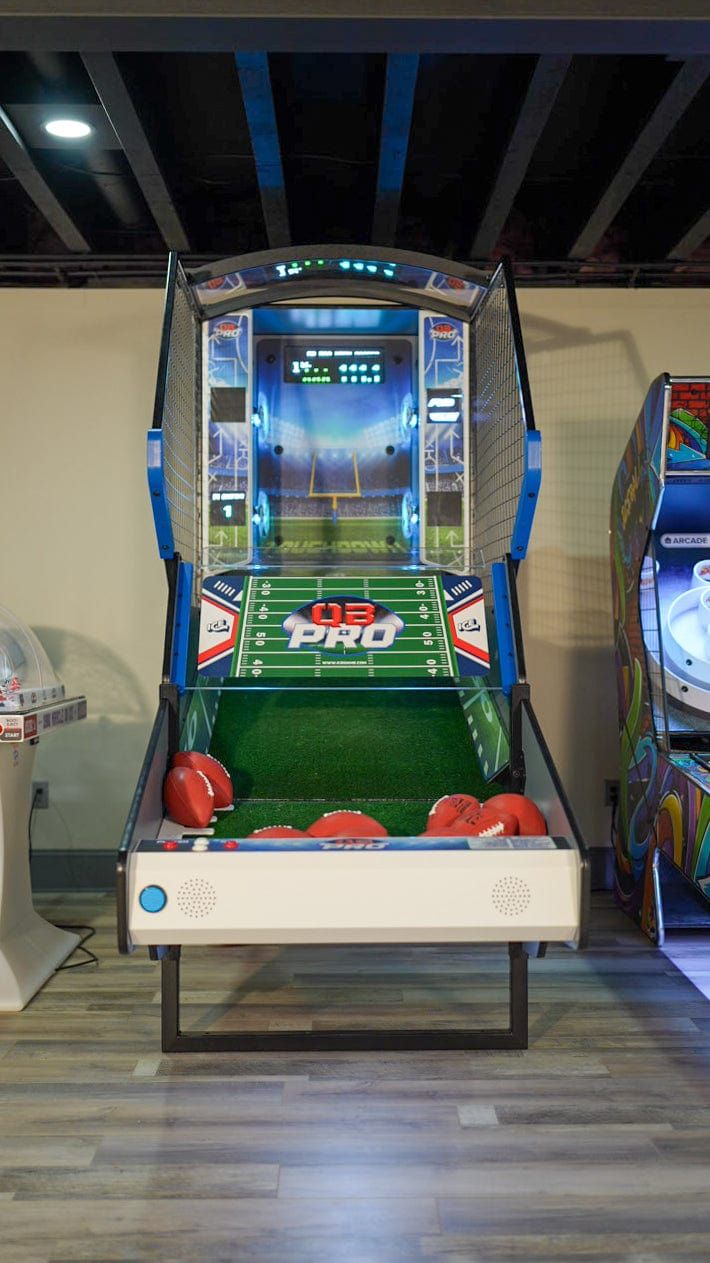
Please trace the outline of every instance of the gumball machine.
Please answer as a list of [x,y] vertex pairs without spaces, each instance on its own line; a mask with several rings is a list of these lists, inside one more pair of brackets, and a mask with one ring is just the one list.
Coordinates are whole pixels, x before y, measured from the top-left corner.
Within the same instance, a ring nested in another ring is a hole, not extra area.
[[42,645],[31,629],[0,605],[0,1012],[20,1011],[75,948],[79,937],[49,923],[33,909],[30,870],[29,839],[33,768],[38,741],[87,715],[86,699],[82,696],[66,697],[65,688],[57,676]]

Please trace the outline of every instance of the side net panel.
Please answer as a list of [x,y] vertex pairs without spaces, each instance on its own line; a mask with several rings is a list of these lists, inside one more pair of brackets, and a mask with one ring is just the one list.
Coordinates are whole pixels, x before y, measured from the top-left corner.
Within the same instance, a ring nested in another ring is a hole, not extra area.
[[172,313],[170,324],[162,417],[163,451],[165,487],[175,546],[183,561],[192,563],[195,568],[195,585],[198,581],[201,533],[200,512],[200,433],[201,429],[199,324],[196,320],[190,303],[188,286],[182,270],[178,264],[175,279]]
[[473,475],[473,494],[471,504],[471,544],[473,552],[480,551],[486,564],[502,560],[509,551],[525,466],[525,449],[528,420],[525,414],[510,296],[503,267],[497,270],[473,321],[471,336],[472,400],[471,419],[471,467]]

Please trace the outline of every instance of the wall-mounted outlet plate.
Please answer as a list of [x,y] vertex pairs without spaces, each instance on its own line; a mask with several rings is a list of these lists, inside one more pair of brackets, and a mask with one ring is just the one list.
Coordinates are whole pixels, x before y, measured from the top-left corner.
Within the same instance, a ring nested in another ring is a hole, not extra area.
[[618,780],[606,779],[604,783],[604,804],[611,807],[615,806],[619,803],[620,787],[620,783]]
[[49,785],[48,781],[34,781],[32,784],[32,807],[35,809],[47,809],[49,806]]

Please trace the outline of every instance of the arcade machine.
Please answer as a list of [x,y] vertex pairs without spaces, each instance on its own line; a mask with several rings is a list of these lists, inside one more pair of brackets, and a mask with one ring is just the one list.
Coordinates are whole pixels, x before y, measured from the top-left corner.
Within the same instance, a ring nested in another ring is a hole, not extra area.
[[16,619],[8,610],[0,606],[0,1012],[20,1011],[79,943],[78,936],[48,923],[33,908],[30,873],[29,834],[32,775],[36,747],[40,739],[69,723],[86,717],[86,698],[79,696],[67,698],[40,642],[28,626]]
[[[516,570],[525,555],[540,481],[540,446],[533,420],[513,288],[505,267],[488,280],[469,268],[425,256],[323,247],[239,258],[187,273],[171,259],[153,428],[148,435],[148,476],[160,553],[167,565],[169,599],[160,705],[118,859],[119,946],[124,953],[143,946],[161,963],[164,1050],[525,1047],[527,1040],[527,959],[555,941],[580,946],[586,933],[588,867],[585,849],[531,707],[516,595]],[[510,967],[510,1022],[505,1029],[209,1033],[179,1030],[179,962],[184,945],[427,943],[506,943]]]
[[653,382],[616,474],[611,507],[611,533],[614,615],[621,754],[619,815],[615,847],[616,890],[620,903],[660,946],[667,930],[710,927],[710,541],[708,504],[710,500],[710,378],[678,378],[663,374]]

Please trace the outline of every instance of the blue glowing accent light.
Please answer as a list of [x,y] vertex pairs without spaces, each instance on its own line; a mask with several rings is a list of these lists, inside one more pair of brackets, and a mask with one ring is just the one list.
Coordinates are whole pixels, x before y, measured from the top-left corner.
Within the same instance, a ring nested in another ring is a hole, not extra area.
[[356,261],[353,265],[355,271],[361,272],[364,270],[365,264],[360,261]]
[[351,266],[350,260],[341,260],[339,265],[342,270],[349,270]]
[[139,895],[139,903],[142,909],[149,913],[158,913],[164,909],[167,903],[167,897],[166,893],[162,887],[155,885],[151,885],[144,888]]

